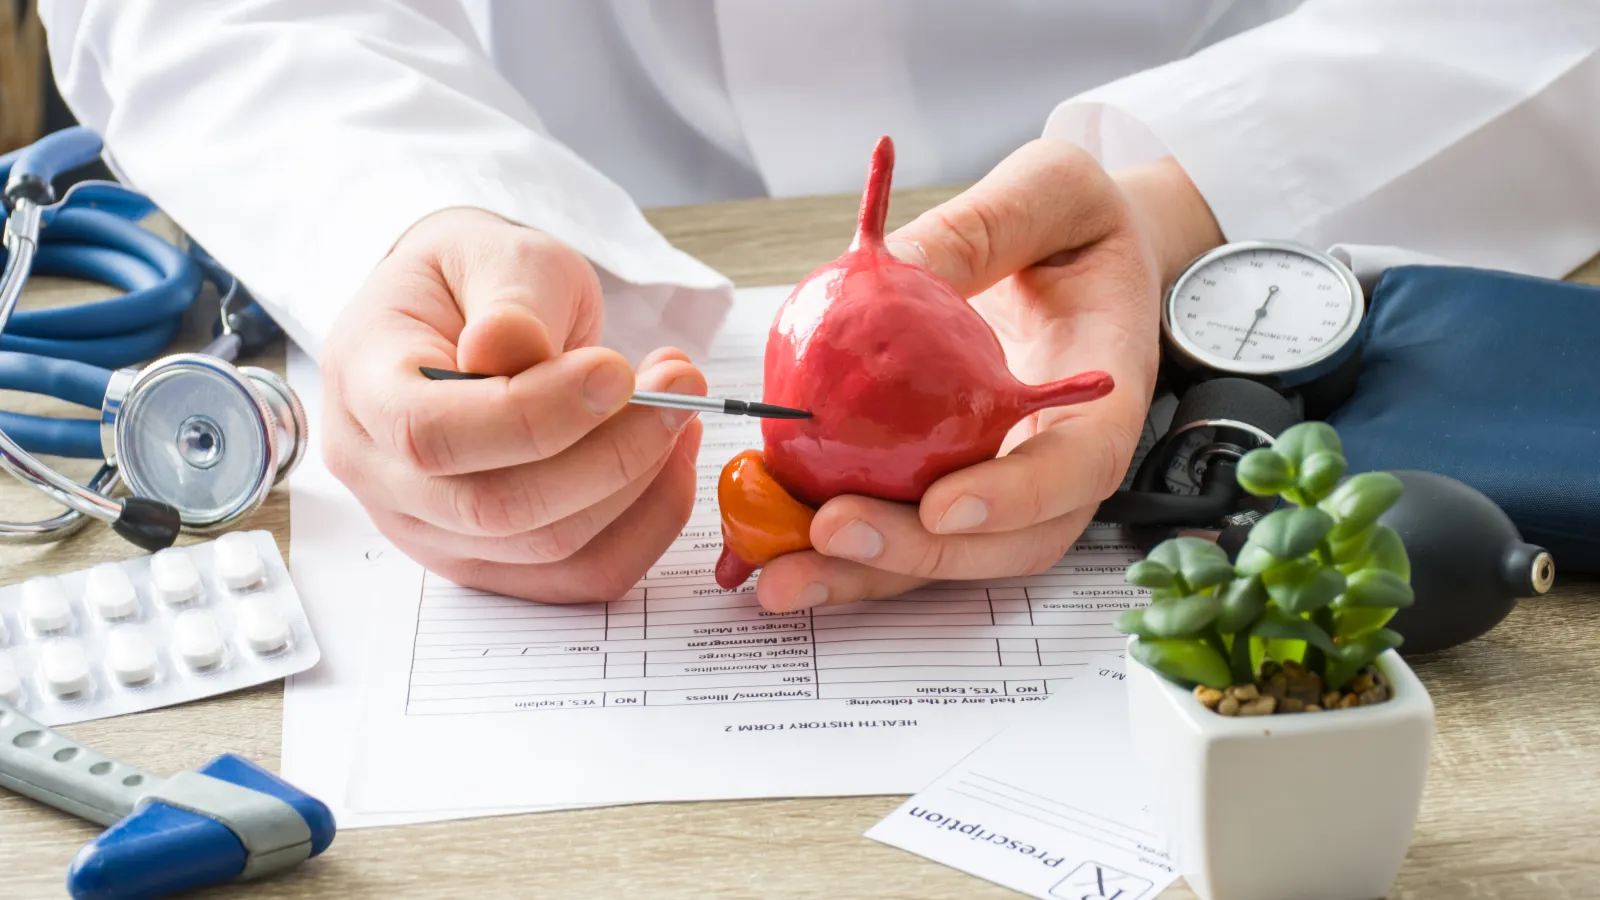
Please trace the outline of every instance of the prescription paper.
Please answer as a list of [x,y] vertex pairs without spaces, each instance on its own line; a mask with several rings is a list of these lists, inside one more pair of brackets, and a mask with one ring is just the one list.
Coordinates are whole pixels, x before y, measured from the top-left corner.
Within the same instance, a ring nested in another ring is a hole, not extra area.
[[[344,707],[354,720],[343,805],[362,816],[433,810],[494,809],[730,798],[912,793],[1013,720],[1019,711],[1065,688],[1098,654],[1120,650],[1124,640],[1111,625],[1119,611],[1145,602],[1145,590],[1125,584],[1122,573],[1140,554],[1121,529],[1094,524],[1058,566],[1036,577],[933,586],[895,599],[786,614],[770,614],[756,605],[751,584],[731,593],[714,585],[712,568],[721,546],[714,490],[722,464],[742,449],[761,446],[757,420],[706,415],[696,508],[682,536],[625,599],[607,605],[540,605],[469,589],[425,573],[414,591],[396,591],[368,607],[370,643],[361,668],[362,700]],[[714,395],[758,400],[765,331],[787,287],[745,290],[703,367]]]
[[1136,765],[1127,721],[1123,658],[1109,655],[1092,658],[1084,675],[1017,718],[1010,726],[914,796],[867,832],[866,836],[1043,900],[1150,900],[1177,879],[1143,791],[1144,778]]

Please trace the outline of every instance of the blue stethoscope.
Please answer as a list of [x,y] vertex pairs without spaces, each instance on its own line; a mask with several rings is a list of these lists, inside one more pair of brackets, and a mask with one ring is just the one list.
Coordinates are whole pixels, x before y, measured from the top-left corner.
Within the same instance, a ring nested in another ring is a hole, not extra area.
[[[307,447],[307,417],[293,390],[270,370],[232,365],[241,353],[253,352],[282,332],[245,290],[197,245],[181,250],[136,223],[156,209],[145,197],[108,181],[80,181],[58,200],[51,182],[98,159],[103,143],[93,131],[73,126],[0,158],[0,182],[4,182],[4,269],[0,279],[0,388],[42,394],[101,411],[97,419],[52,419],[0,411],[0,467],[69,509],[53,519],[29,523],[0,522],[0,543],[42,543],[67,537],[90,519],[103,521],[128,540],[150,551],[172,545],[181,531],[208,533],[229,527],[257,510],[272,488],[295,468]],[[24,286],[32,272],[100,282],[124,292],[107,300],[63,308],[14,311]],[[200,352],[163,355],[208,280],[223,297],[213,342]],[[82,486],[40,462],[33,454],[104,459],[104,466]],[[120,482],[132,495],[112,497]]]

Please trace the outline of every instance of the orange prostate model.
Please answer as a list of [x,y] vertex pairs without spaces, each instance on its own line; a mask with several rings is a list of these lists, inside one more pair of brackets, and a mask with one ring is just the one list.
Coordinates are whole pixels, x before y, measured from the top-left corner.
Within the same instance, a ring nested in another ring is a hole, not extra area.
[[884,234],[894,149],[887,136],[875,146],[854,240],[844,254],[808,275],[778,309],[767,340],[763,402],[811,411],[812,419],[763,419],[764,450],[740,453],[723,469],[718,488],[724,547],[716,569],[718,584],[732,590],[772,558],[810,548],[809,529],[816,508],[835,496],[851,494],[914,504],[938,478],[997,455],[1009,430],[1035,411],[1096,400],[1114,389],[1110,374],[1094,371],[1038,386],[1019,382],[1008,368],[1003,348],[986,321],[948,284],[926,268],[902,261],[888,252]]
[[810,548],[809,530],[815,511],[792,498],[768,472],[758,451],[746,450],[735,457],[723,468],[718,487],[718,498],[723,528],[724,547],[716,567],[716,577],[720,586],[731,590],[744,582],[757,567],[779,556]]

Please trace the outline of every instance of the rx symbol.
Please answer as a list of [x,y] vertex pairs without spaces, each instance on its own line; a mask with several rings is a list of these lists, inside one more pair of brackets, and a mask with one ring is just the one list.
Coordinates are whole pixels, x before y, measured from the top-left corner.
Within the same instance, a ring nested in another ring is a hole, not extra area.
[[1076,868],[1051,891],[1051,895],[1068,900],[1137,900],[1154,886],[1151,881],[1093,862],[1085,862]]

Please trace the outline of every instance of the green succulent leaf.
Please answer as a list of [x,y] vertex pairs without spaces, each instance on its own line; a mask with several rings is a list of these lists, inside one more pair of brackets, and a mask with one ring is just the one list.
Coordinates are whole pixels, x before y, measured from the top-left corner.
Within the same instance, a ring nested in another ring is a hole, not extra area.
[[1170,568],[1154,560],[1144,559],[1129,566],[1125,574],[1125,581],[1134,585],[1154,589],[1164,589],[1172,587],[1175,583],[1174,573]]
[[1284,639],[1262,639],[1265,649],[1266,656],[1281,663],[1293,661],[1300,662],[1304,660],[1306,645],[1303,641]]
[[1194,590],[1204,590],[1227,582],[1235,576],[1232,563],[1227,559],[1224,551],[1220,561],[1197,565],[1194,569],[1185,572],[1185,578]]
[[1398,610],[1391,608],[1339,607],[1334,609],[1334,635],[1341,640],[1347,640],[1364,634],[1386,625],[1393,617]]
[[1375,528],[1364,567],[1379,568],[1392,572],[1409,582],[1411,570],[1407,551],[1401,536],[1389,525],[1379,524]]
[[1399,649],[1403,642],[1401,635],[1387,628],[1381,628],[1351,639],[1340,647],[1338,653],[1330,657],[1325,683],[1333,689],[1339,689],[1362,668],[1390,649]]
[[1234,634],[1245,632],[1266,606],[1268,596],[1260,577],[1253,576],[1235,580],[1217,589],[1219,612],[1213,624],[1221,634]]
[[1259,575],[1282,565],[1284,561],[1279,559],[1261,547],[1248,541],[1241,547],[1234,566],[1237,573],[1244,576],[1252,576]]
[[1275,439],[1272,448],[1285,459],[1297,471],[1303,468],[1306,461],[1315,454],[1326,452],[1343,455],[1342,444],[1335,430],[1327,423],[1313,420],[1299,423],[1287,429]]
[[1291,507],[1277,510],[1269,514],[1251,528],[1247,542],[1259,547],[1275,558],[1282,560],[1292,560],[1310,553],[1333,527],[1334,521],[1327,513],[1315,508]]
[[1345,588],[1346,578],[1336,568],[1326,567],[1308,559],[1266,572],[1263,576],[1263,582],[1270,597],[1280,608],[1293,613],[1310,612],[1328,606]]
[[1302,464],[1298,473],[1297,484],[1301,492],[1314,502],[1318,499],[1327,496],[1347,470],[1347,462],[1343,454],[1327,451],[1322,451],[1309,455]]
[[1304,618],[1287,613],[1280,609],[1268,607],[1253,627],[1253,633],[1266,639],[1303,641],[1330,654],[1337,654],[1339,650],[1332,637],[1314,623]]
[[[1374,524],[1342,539],[1336,540],[1330,538],[1330,544],[1335,562],[1347,574],[1356,569],[1359,563],[1369,551],[1372,538],[1376,531],[1381,526]],[[1351,568],[1345,569],[1346,564]]]
[[1131,644],[1129,652],[1137,661],[1185,687],[1202,684],[1219,689],[1226,688],[1231,682],[1231,673],[1226,659],[1211,645],[1199,639],[1154,639],[1140,638]]
[[1294,473],[1287,459],[1272,449],[1263,447],[1248,452],[1240,459],[1236,471],[1236,480],[1243,489],[1256,496],[1275,496],[1294,485]]
[[1343,540],[1370,526],[1399,499],[1404,487],[1398,478],[1388,472],[1365,472],[1349,478],[1317,505],[1338,520],[1330,536],[1335,540]]
[[1226,552],[1214,542],[1198,538],[1183,537],[1166,540],[1152,550],[1146,559],[1177,573],[1192,590],[1199,590],[1222,583],[1232,578],[1234,573]]
[[1152,604],[1146,607],[1142,618],[1144,627],[1150,632],[1150,636],[1161,638],[1183,638],[1196,636],[1214,621],[1220,611],[1221,603],[1213,593],[1205,592]]
[[[1380,569],[1388,571],[1409,582],[1410,570],[1409,557],[1401,537],[1390,526],[1380,523],[1371,524],[1361,554],[1338,566],[1347,576],[1357,571],[1368,569]],[[1340,552],[1336,544],[1336,557]]]
[[1136,607],[1124,611],[1118,615],[1113,624],[1120,633],[1128,635],[1136,635],[1140,637],[1155,637],[1146,627],[1143,619],[1145,607]]
[[1347,577],[1345,590],[1337,603],[1345,607],[1398,609],[1411,606],[1414,601],[1414,592],[1408,582],[1392,572],[1381,568],[1372,568],[1356,571]]

